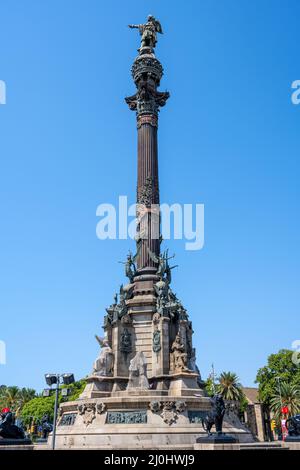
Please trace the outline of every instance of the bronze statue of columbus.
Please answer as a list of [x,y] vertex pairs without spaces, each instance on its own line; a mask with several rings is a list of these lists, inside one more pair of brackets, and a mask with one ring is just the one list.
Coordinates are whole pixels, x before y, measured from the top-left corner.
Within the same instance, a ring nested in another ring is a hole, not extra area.
[[148,47],[152,49],[155,48],[157,41],[157,32],[163,34],[162,28],[160,22],[152,15],[148,15],[147,22],[144,24],[133,25],[135,24],[127,25],[131,28],[134,28],[138,29],[141,36],[141,48]]

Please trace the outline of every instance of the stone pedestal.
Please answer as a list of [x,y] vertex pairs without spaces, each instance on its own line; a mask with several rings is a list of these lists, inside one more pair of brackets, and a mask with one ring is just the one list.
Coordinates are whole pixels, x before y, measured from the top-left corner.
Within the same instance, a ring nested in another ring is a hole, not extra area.
[[171,379],[169,388],[169,392],[175,396],[188,396],[194,394],[205,396],[203,390],[199,389],[197,382],[199,376],[197,373],[189,372],[191,373],[184,372],[176,373],[170,376]]
[[229,434],[221,433],[216,433],[203,437],[201,437],[197,439],[197,444],[231,444],[236,443],[238,442],[237,438]]
[[[202,421],[210,407],[210,401],[208,397],[180,396],[172,395],[169,390],[139,390],[129,392],[125,391],[112,392],[109,397],[83,399],[61,404],[56,439],[56,448],[62,449],[185,449],[193,450],[197,439],[202,436],[205,440],[207,435],[202,426]],[[225,414],[223,426],[225,432],[241,442],[254,442],[251,434],[242,424],[233,426]],[[210,442],[196,445],[211,445]],[[51,446],[51,434],[48,441]],[[212,445],[221,445],[216,442]]]

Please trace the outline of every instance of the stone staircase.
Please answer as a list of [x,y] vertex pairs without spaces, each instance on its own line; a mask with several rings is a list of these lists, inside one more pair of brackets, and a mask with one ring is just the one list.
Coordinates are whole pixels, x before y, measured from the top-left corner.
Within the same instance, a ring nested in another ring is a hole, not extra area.
[[240,443],[240,450],[289,450],[285,447],[283,447],[281,443],[276,441],[273,442],[262,442],[244,443]]

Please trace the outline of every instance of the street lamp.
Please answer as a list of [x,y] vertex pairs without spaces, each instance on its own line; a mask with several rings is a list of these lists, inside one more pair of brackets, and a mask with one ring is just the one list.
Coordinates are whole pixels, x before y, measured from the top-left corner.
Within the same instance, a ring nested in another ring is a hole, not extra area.
[[68,396],[71,390],[69,389],[71,388],[63,388],[61,391],[61,395],[64,397]]
[[212,370],[211,374],[212,382],[213,392],[215,396],[215,374],[214,363],[212,363]]
[[[74,374],[70,373],[66,373],[64,374],[45,374],[45,378],[47,385],[52,386],[52,385],[56,385],[55,390],[55,394],[54,417],[53,421],[52,442],[52,450],[55,450],[56,426],[58,406],[59,387],[60,383],[62,383],[66,385],[69,385],[75,382]],[[65,397],[68,393],[68,389],[64,395]],[[45,396],[44,393],[46,392],[44,389],[43,395]]]
[[45,379],[48,386],[51,386],[57,383],[57,376],[58,378],[57,374],[45,374]]

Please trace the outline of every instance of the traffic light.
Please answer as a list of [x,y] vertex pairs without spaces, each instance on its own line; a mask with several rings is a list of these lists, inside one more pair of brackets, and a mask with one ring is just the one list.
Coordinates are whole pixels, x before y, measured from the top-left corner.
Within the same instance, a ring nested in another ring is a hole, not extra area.
[[273,418],[271,421],[271,429],[273,432],[276,428],[276,422]]

